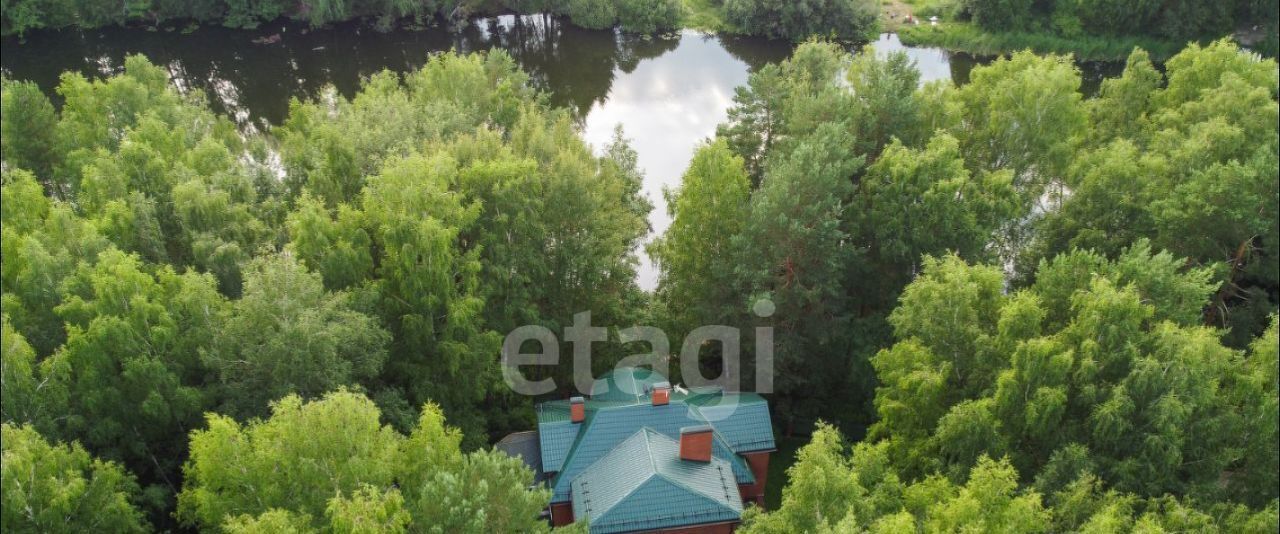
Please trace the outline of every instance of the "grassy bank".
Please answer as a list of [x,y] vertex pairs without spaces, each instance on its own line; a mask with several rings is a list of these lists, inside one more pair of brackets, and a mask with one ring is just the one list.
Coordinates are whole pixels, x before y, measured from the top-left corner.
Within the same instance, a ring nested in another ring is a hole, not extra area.
[[682,0],[684,11],[683,24],[685,28],[713,33],[730,32],[730,28],[724,21],[721,8],[710,0]]
[[1012,32],[993,33],[981,30],[971,24],[962,22],[946,22],[933,26],[927,24],[915,25],[904,25],[899,28],[899,37],[904,44],[912,46],[929,46],[981,55],[998,55],[1029,48],[1038,53],[1070,53],[1082,60],[1123,61],[1136,46],[1143,48],[1156,60],[1166,59],[1179,51],[1185,44],[1148,37],[1116,37],[1084,36],[1072,38],[1046,33]]

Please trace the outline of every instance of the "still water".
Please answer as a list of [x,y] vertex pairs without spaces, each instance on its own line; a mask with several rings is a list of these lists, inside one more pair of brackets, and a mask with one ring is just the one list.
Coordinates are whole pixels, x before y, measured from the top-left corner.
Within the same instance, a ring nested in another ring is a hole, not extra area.
[[[745,84],[750,71],[789,56],[793,46],[790,42],[708,35],[689,31],[667,38],[645,38],[577,28],[549,17],[509,15],[475,19],[457,26],[380,33],[355,23],[317,30],[294,24],[271,24],[252,31],[209,26],[192,32],[109,28],[86,31],[39,32],[27,36],[25,43],[6,37],[0,67],[8,78],[35,81],[59,104],[54,88],[62,71],[74,71],[92,77],[120,72],[125,56],[140,53],[167,69],[178,88],[204,90],[215,108],[230,115],[247,131],[265,131],[285,119],[291,97],[311,98],[330,83],[349,98],[357,90],[361,79],[384,69],[403,72],[421,67],[432,53],[453,49],[464,52],[501,48],[511,54],[555,105],[570,107],[582,123],[584,139],[601,149],[619,124],[635,149],[646,177],[643,190],[655,207],[650,217],[654,235],[662,234],[670,223],[661,191],[676,186],[698,143],[714,134],[716,125],[725,120],[736,87]],[[902,49],[915,61],[924,81],[946,78],[964,84],[973,66],[987,60],[937,49],[904,47],[893,34],[885,34],[874,44],[879,53]],[[1119,67],[1107,64],[1084,64],[1085,92],[1091,92],[1103,75],[1112,75]],[[638,283],[647,290],[656,286],[657,272],[642,252]]]

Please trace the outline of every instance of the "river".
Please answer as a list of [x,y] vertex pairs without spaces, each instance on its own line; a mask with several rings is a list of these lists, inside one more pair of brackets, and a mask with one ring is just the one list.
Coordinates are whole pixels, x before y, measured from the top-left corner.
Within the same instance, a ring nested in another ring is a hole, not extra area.
[[[458,26],[376,32],[355,22],[318,30],[291,23],[273,23],[254,30],[234,30],[211,25],[190,32],[112,28],[35,32],[22,43],[11,37],[3,39],[0,68],[8,78],[34,81],[59,104],[55,89],[60,73],[71,70],[92,77],[120,72],[126,55],[141,53],[168,70],[178,88],[205,90],[215,109],[229,114],[246,130],[266,131],[286,118],[290,98],[312,97],[330,83],[349,98],[357,90],[361,79],[384,69],[403,72],[421,67],[431,53],[453,49],[463,52],[500,48],[509,52],[555,105],[570,107],[581,122],[585,139],[598,149],[604,146],[619,123],[638,154],[638,162],[645,175],[644,191],[655,207],[649,218],[655,235],[662,234],[670,223],[662,193],[663,187],[675,187],[699,142],[713,135],[716,126],[725,119],[736,87],[745,84],[751,70],[787,57],[794,46],[788,42],[684,32],[668,38],[648,38],[578,28],[549,17],[508,15],[473,19]],[[964,84],[973,66],[989,60],[937,49],[904,47],[893,34],[883,34],[875,44],[878,53],[902,49],[917,63],[923,82],[946,78]],[[1093,92],[1102,76],[1116,74],[1118,64],[1081,64],[1086,94]],[[657,285],[657,271],[641,251],[637,283],[648,291]]]

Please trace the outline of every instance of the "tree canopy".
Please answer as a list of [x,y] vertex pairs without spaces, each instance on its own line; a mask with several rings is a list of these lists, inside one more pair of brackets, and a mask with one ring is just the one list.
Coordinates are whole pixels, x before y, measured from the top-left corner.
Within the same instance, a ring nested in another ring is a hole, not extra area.
[[[95,79],[68,72],[58,85],[59,107],[29,82],[3,80],[0,200],[5,530],[526,531],[547,528],[537,517],[549,498],[519,461],[486,449],[501,434],[534,427],[533,401],[502,384],[502,335],[527,324],[560,334],[587,310],[597,325],[660,324],[676,340],[703,325],[734,325],[744,332],[745,389],[754,386],[755,341],[773,349],[772,416],[782,434],[814,434],[790,472],[781,509],[747,512],[746,532],[951,530],[1275,530],[1280,512],[1278,382],[1280,75],[1275,63],[1226,41],[1190,46],[1160,67],[1136,49],[1122,72],[1086,98],[1072,58],[1020,52],[975,68],[968,83],[926,83],[904,53],[851,52],[836,43],[813,39],[751,74],[713,138],[698,146],[681,184],[665,191],[672,226],[645,249],[659,269],[657,291],[648,295],[635,282],[650,209],[638,156],[620,128],[605,146],[589,146],[569,111],[553,107],[512,57],[501,51],[437,54],[414,73],[372,73],[349,98],[331,87],[291,104],[287,119],[267,132],[240,129],[197,91],[178,91],[163,68],[130,56],[121,74]],[[664,17],[674,4],[645,1],[628,6],[567,2],[610,22]],[[557,364],[526,370],[528,379],[556,378],[558,397],[572,392],[576,343],[552,347]],[[406,17],[439,5],[311,5],[316,20],[339,20],[348,9],[392,10]],[[593,346],[595,375],[622,359],[629,347],[615,329]],[[723,347],[701,345],[703,372],[724,370]],[[848,449],[839,430],[861,442]]]
[[339,390],[309,403],[292,394],[273,404],[271,417],[242,425],[229,417],[209,414],[206,428],[191,434],[191,458],[184,467],[185,485],[178,499],[178,518],[185,524],[211,530],[254,532],[273,528],[346,531],[406,531],[411,525],[415,531],[435,532],[474,531],[529,532],[549,529],[537,516],[549,499],[549,490],[528,491],[533,476],[520,460],[495,451],[462,452],[460,432],[446,425],[439,407],[426,404],[412,433],[408,437],[381,423],[378,407],[362,394]]
[[138,487],[132,476],[117,464],[93,458],[78,444],[49,443],[34,429],[27,426],[13,426],[6,422],[1,426],[4,461],[1,468],[3,491],[0,500],[3,504],[0,520],[6,532],[44,532],[67,533],[91,531],[144,532],[149,531],[144,515],[137,505]]
[[[498,371],[500,333],[530,323],[559,330],[583,309],[593,310],[601,323],[627,324],[643,313],[634,253],[648,228],[635,155],[621,134],[598,155],[583,141],[567,111],[550,107],[509,55],[441,53],[415,74],[374,74],[351,100],[331,89],[313,101],[296,101],[287,120],[272,133],[240,132],[229,119],[211,112],[202,94],[177,92],[162,69],[137,56],[127,59],[124,73],[96,81],[68,73],[58,89],[65,101],[58,111],[31,84],[4,81],[3,209],[4,421],[36,429],[48,438],[75,443],[136,475],[141,491],[133,498],[159,528],[169,528],[174,499],[187,484],[181,468],[189,453],[189,433],[211,431],[210,412],[237,426],[267,415],[285,397],[304,404],[347,386],[373,407],[373,421],[405,433],[416,427],[420,407],[430,402],[465,430],[455,434],[468,452],[485,446],[494,435],[533,424],[532,400],[505,389]],[[489,487],[467,487],[466,500],[429,512],[464,526],[536,516],[479,509],[525,499],[524,470],[487,454],[467,457],[450,475],[396,495],[352,485],[338,504],[328,495],[306,507],[211,513],[190,522],[208,528],[265,528],[268,524],[383,521],[400,525],[397,501],[409,512],[450,502],[418,497],[478,477],[493,477]],[[570,388],[571,358],[544,372]],[[622,350],[614,344],[599,351],[616,359]]]
[[[1222,41],[1188,47],[1159,70],[1137,49],[1122,75],[1104,81],[1097,97],[1082,96],[1080,73],[1070,58],[1021,52],[974,69],[966,85],[937,82],[920,87],[906,58],[865,52],[855,57],[822,42],[805,43],[788,60],[752,73],[715,140],[741,158],[751,183],[743,225],[715,222],[721,235],[703,235],[693,246],[731,245],[734,268],[689,267],[661,241],[651,251],[662,269],[657,301],[669,318],[706,323],[735,311],[740,322],[757,297],[775,302],[776,395],[772,401],[784,432],[826,418],[866,439],[848,456],[837,429],[821,425],[790,471],[781,509],[749,515],[746,532],[812,531],[1185,529],[1266,530],[1278,523],[1276,335],[1277,117],[1276,63]],[[688,233],[682,220],[716,207],[721,197],[697,193],[699,174],[690,174],[675,200],[669,241]],[[702,298],[697,306],[671,304],[663,291],[693,291]],[[706,288],[734,287],[722,297]]]

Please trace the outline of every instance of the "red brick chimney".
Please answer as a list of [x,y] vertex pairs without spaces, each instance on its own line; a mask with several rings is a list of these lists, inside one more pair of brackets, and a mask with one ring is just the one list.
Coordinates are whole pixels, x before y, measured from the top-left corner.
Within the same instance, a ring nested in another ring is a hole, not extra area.
[[584,398],[580,396],[570,397],[570,417],[572,423],[581,423],[585,418],[585,409]]
[[669,382],[664,381],[655,383],[652,386],[651,398],[653,406],[661,406],[669,404],[669,399],[671,387]]
[[701,425],[681,428],[680,433],[679,454],[681,459],[687,461],[710,462],[713,436],[712,429],[709,425]]

